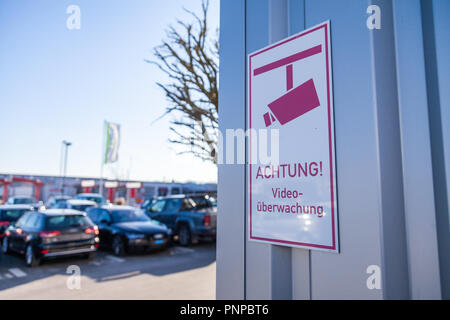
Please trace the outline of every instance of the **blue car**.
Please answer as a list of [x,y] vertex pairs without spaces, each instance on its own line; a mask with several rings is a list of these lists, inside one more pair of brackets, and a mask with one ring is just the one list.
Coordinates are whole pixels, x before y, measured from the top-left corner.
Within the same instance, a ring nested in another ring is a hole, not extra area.
[[108,203],[107,202],[105,198],[100,194],[96,193],[81,193],[76,195],[75,199],[83,200],[87,200],[96,202],[98,206],[104,205]]
[[174,236],[178,236],[178,239],[181,245],[186,246],[199,241],[208,239],[212,240],[216,240],[216,230],[217,210],[213,203],[208,200],[207,196],[173,195],[175,196],[159,197],[155,199],[145,212],[151,219],[159,221],[171,229]]

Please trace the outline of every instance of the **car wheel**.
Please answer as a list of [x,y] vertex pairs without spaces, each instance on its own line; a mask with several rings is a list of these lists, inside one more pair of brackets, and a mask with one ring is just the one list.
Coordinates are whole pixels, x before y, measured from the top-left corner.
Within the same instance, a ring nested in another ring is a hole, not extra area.
[[179,241],[182,246],[187,246],[191,244],[191,233],[188,225],[182,225],[179,230],[179,234],[178,235]]
[[26,249],[25,257],[26,263],[28,267],[35,267],[39,265],[40,263],[40,259],[36,258],[31,244],[29,244]]
[[125,253],[125,247],[123,241],[120,236],[116,236],[113,241],[112,250],[113,248],[113,253],[117,256],[123,256]]
[[8,254],[10,251],[9,246],[8,239],[9,238],[5,237],[2,244],[2,253],[4,254]]

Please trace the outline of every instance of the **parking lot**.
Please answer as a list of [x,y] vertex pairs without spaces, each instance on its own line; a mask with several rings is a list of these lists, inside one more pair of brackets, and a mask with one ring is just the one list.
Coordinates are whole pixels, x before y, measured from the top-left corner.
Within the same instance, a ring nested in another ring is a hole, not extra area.
[[[117,257],[108,252],[98,250],[97,257],[91,260],[75,257],[43,262],[40,266],[28,269],[22,256],[12,254],[4,256],[0,254],[0,300],[9,299],[157,299],[215,299],[216,248],[214,243],[201,243],[187,247],[175,245],[164,251],[147,254],[136,254]],[[79,267],[81,274],[78,288],[72,284],[79,282],[73,280],[74,275],[67,270],[71,266]]]

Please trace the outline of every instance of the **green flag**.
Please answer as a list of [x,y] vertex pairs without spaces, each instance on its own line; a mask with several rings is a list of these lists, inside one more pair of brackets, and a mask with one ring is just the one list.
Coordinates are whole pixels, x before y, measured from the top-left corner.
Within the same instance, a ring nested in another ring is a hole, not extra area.
[[118,153],[120,142],[120,126],[121,125],[112,123],[106,122],[106,145],[104,161],[105,164],[110,163],[116,162],[118,159]]

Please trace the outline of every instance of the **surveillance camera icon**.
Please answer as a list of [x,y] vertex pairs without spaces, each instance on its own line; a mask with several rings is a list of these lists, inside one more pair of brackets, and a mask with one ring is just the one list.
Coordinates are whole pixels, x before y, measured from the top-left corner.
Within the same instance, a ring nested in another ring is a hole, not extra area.
[[256,76],[280,67],[286,66],[286,88],[287,92],[277,99],[267,105],[271,112],[264,113],[263,117],[266,128],[277,120],[278,120],[281,125],[285,124],[316,108],[320,106],[320,103],[314,83],[312,78],[294,88],[293,87],[293,63],[299,60],[312,56],[321,52],[322,50],[321,45],[319,45],[284,58],[255,69],[254,74]]
[[309,80],[283,95],[274,101],[268,104],[271,113],[267,112],[263,115],[266,127],[270,126],[275,120],[275,118],[283,125],[320,106],[320,104],[314,84],[313,79]]

